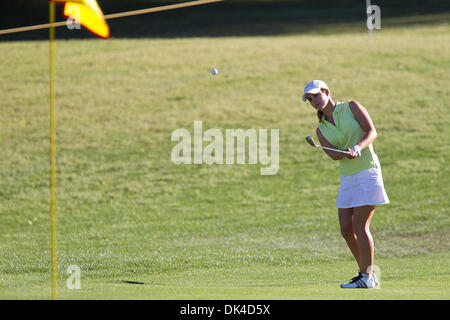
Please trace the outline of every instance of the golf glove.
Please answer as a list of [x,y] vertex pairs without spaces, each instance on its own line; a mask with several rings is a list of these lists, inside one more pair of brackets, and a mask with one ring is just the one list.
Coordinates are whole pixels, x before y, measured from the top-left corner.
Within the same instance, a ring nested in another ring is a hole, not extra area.
[[361,147],[357,144],[350,149],[355,152],[357,155],[357,157],[360,157],[361,155]]

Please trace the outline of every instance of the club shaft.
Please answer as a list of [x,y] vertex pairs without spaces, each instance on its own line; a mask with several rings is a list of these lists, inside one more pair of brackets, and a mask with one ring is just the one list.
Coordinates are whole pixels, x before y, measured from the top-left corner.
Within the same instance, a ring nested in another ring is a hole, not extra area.
[[316,147],[329,150],[331,151],[347,154],[351,154],[347,151],[345,151],[337,149],[330,148],[317,145],[315,145]]

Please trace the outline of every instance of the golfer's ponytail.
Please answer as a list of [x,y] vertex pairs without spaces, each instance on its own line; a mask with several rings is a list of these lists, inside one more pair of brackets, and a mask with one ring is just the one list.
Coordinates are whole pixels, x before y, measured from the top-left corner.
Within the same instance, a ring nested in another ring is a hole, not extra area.
[[317,111],[317,116],[319,120],[319,124],[320,122],[321,124],[323,115],[322,111]]

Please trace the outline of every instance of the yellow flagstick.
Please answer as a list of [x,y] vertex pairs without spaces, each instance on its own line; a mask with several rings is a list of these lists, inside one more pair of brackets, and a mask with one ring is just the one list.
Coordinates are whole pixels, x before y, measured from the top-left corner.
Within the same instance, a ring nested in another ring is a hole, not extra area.
[[52,257],[52,299],[57,301],[57,265],[56,242],[56,192],[55,188],[56,182],[56,172],[55,168],[56,164],[56,156],[55,139],[56,135],[55,124],[55,69],[54,56],[55,48],[54,50],[55,29],[54,25],[55,19],[55,5],[53,2],[49,2],[50,8],[50,18],[49,41],[49,54],[50,58],[49,63],[50,93],[50,138],[51,160],[51,235]]

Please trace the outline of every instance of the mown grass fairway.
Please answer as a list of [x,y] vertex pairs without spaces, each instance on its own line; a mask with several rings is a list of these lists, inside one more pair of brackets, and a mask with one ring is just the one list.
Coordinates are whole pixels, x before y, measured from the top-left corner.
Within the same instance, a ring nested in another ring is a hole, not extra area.
[[[381,29],[370,44],[366,33],[316,34],[264,37],[245,37],[148,40],[86,40],[56,42],[57,62],[57,190],[59,299],[449,299],[449,143],[448,85],[449,77],[450,27],[443,25]],[[48,42],[1,42],[0,111],[2,152],[0,171],[0,299],[51,298],[49,109],[48,88]],[[300,101],[303,85],[311,79],[324,79],[338,100],[356,99],[368,109],[379,133],[374,148],[380,159],[390,204],[377,208],[371,227],[375,242],[375,264],[381,268],[381,290],[347,291],[338,288],[340,283],[356,275],[357,268],[339,231],[335,201],[339,181],[338,164],[304,142],[305,136],[314,134],[317,121],[313,109]],[[193,132],[194,120],[202,120],[204,129],[280,129],[280,168],[275,176],[260,176],[261,165],[176,165],[171,162],[171,133],[179,127]],[[66,289],[67,267],[72,264],[81,267],[81,290]],[[209,74],[211,67],[219,70],[217,77]],[[143,285],[128,284],[122,281],[141,281]]]

